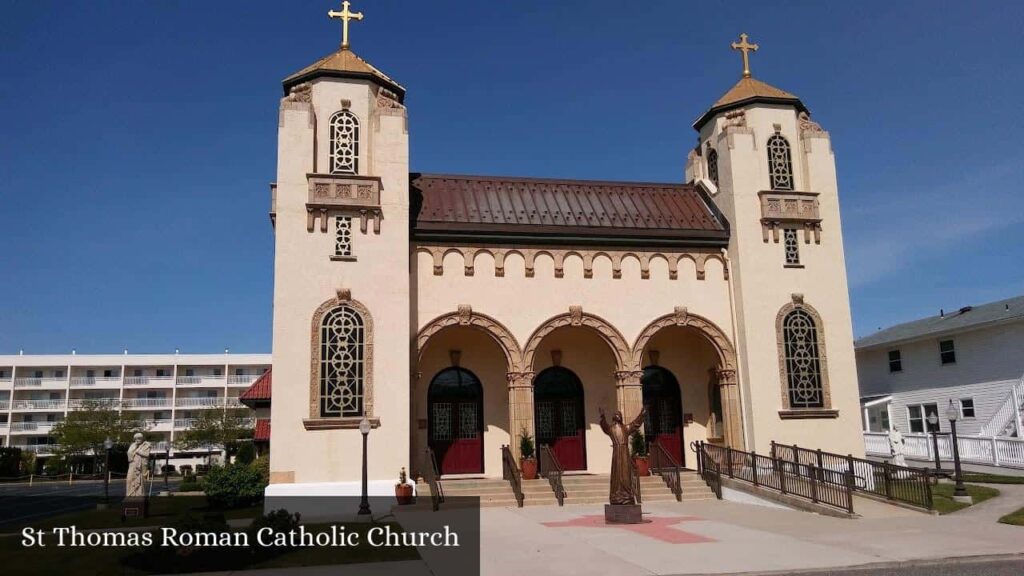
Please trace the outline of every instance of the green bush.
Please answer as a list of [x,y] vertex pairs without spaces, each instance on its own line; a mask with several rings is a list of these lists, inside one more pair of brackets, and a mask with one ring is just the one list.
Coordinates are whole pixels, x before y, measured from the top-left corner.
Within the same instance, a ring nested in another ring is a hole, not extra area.
[[13,447],[0,447],[0,477],[14,477],[20,475],[20,471],[22,459],[22,449]]
[[521,458],[525,459],[534,457],[535,449],[533,438],[528,432],[526,428],[524,427],[521,432],[520,437],[520,450]]
[[251,464],[256,458],[256,454],[254,446],[251,442],[243,442],[239,447],[235,456],[235,462],[242,464]]
[[265,483],[269,485],[269,455],[265,454],[255,459],[250,466],[259,472]]
[[179,492],[195,492],[202,491],[202,485],[194,475],[186,475],[183,479],[178,489]]
[[299,530],[300,517],[298,513],[292,514],[283,508],[255,518],[248,529],[250,546],[254,555],[260,558],[265,558],[289,550],[288,546],[258,546],[257,531],[268,527],[272,529],[273,533],[286,533]]
[[265,480],[260,471],[249,465],[236,463],[221,467],[219,466],[212,467],[204,479],[203,486],[208,501],[211,506],[218,508],[235,508],[248,506],[260,500],[267,485]]
[[638,431],[631,436],[631,450],[634,457],[646,457],[648,454],[648,448],[644,434]]

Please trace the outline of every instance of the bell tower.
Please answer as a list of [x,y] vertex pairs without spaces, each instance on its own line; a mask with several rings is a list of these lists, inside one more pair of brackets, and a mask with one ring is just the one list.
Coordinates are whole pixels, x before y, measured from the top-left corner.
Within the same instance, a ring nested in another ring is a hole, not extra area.
[[368,467],[371,493],[392,493],[394,476],[408,463],[409,399],[410,293],[409,240],[409,159],[405,88],[354,53],[349,42],[349,24],[364,19],[345,2],[341,10],[327,13],[342,23],[342,42],[339,49],[285,79],[279,108],[277,180],[272,189],[271,217],[275,230],[273,345],[274,394],[272,412],[271,484],[267,495],[313,494],[360,494],[362,439],[359,426],[370,426]]
[[859,399],[834,156],[828,132],[810,118],[810,112],[797,96],[752,77],[749,56],[760,48],[744,34],[731,47],[742,54],[743,70],[740,80],[695,121],[699,144],[688,155],[686,180],[704,185],[731,225],[729,255],[734,296],[734,312],[747,448],[767,452],[771,441],[784,442],[815,437],[822,449],[843,453],[863,454],[863,446],[859,432]]

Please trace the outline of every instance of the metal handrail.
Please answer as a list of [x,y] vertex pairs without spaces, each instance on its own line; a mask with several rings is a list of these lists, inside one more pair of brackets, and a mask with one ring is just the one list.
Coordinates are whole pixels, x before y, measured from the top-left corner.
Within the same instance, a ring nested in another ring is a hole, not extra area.
[[681,467],[671,454],[659,443],[656,441],[651,443],[652,450],[650,450],[651,469],[659,474],[673,493],[678,501],[682,502],[681,471]]
[[427,463],[424,468],[425,472],[425,479],[430,487],[431,495],[432,510],[436,512],[444,501],[443,487],[442,489],[435,453],[429,445],[425,450]]
[[563,470],[557,458],[548,444],[540,445],[540,456],[539,463],[541,476],[547,478],[560,507],[564,505],[564,499],[566,495],[562,480]]
[[506,445],[502,445],[503,478],[509,481],[511,487],[517,502],[518,507],[523,507],[524,503],[524,495],[522,489],[522,480],[520,471],[512,454],[510,447]]
[[702,441],[690,443],[690,447],[696,454],[698,472],[715,494],[717,499],[722,499],[721,471],[717,462],[706,453],[705,448],[705,443]]
[[635,496],[636,504],[642,504],[641,484],[639,472],[637,468],[636,460],[631,457],[629,461],[630,463],[630,476],[631,484],[634,496]]

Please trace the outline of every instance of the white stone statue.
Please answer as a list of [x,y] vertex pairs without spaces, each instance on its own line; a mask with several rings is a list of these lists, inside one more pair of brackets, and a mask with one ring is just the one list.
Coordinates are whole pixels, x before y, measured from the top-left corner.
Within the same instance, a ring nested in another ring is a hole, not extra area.
[[150,443],[144,440],[143,434],[137,432],[134,436],[134,441],[128,449],[128,468],[126,480],[126,498],[146,498],[145,481],[148,468],[148,461],[151,449]]
[[888,440],[893,464],[900,466],[906,466],[905,455],[905,441],[900,431],[895,426],[889,431]]

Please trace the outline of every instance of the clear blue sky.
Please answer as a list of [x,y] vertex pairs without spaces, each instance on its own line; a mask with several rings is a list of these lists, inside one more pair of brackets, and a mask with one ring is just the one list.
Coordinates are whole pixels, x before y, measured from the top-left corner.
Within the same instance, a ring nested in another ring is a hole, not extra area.
[[[1021,62],[1024,3],[790,2],[475,2],[355,0],[367,19],[352,26],[353,50],[407,86],[413,171],[636,180],[678,181],[695,136],[690,123],[739,78],[739,56],[727,48],[742,30],[762,47],[751,64],[756,77],[799,95],[832,137],[837,157],[855,332],[862,336],[880,327],[947,309],[1024,293],[1024,66]],[[96,352],[165,352],[270,351],[273,253],[268,184],[274,179],[279,80],[337,48],[340,26],[325,17],[333,2],[191,1],[5,2],[0,33],[0,353]]]

